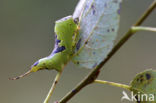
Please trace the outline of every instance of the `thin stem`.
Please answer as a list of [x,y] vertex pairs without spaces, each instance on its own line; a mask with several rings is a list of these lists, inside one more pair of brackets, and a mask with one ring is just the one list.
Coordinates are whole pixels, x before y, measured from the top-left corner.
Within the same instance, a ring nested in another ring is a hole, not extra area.
[[143,14],[139,19],[134,26],[138,26],[142,24],[145,20],[151,13],[155,8],[156,6],[156,0],[154,0],[149,7]]
[[52,95],[57,83],[58,83],[59,80],[62,73],[63,72],[58,72],[52,85],[50,89],[48,94],[47,94],[46,98],[43,103],[48,103],[49,100]]
[[[117,52],[120,48],[133,34],[133,32],[131,32],[131,27],[128,31],[123,37],[114,47],[110,53],[108,54],[107,58],[103,60],[100,64],[91,71],[88,76],[85,77],[75,88],[64,96],[59,102],[62,103],[66,103],[68,101],[83,88],[94,81],[97,77],[100,70],[104,64],[106,64],[107,61]],[[153,2],[145,12],[139,19],[134,26],[138,26],[142,24],[143,22],[149,15],[154,9],[156,6],[156,0],[153,1]]]
[[150,27],[137,26],[133,26],[131,29],[133,33],[134,31],[134,33],[140,31],[147,31],[156,32],[156,28]]
[[122,88],[129,90],[130,90],[131,86],[123,84],[113,82],[101,80],[95,80],[94,83],[106,84],[117,87]]

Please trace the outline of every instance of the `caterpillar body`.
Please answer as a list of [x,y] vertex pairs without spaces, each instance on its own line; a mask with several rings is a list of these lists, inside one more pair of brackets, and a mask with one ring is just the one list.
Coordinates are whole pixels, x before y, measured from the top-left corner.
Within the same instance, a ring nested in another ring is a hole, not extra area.
[[27,75],[28,74],[32,72],[36,72],[36,71],[45,69],[52,70],[54,69],[55,70],[59,72],[62,71],[62,70],[67,63],[71,58],[73,54],[75,47],[76,43],[75,39],[76,41],[78,33],[78,28],[77,21],[72,18],[74,17],[70,16],[67,16],[55,22],[55,45],[53,50],[51,54],[48,56],[41,59],[40,59],[34,63],[31,67],[31,69],[27,72],[26,73],[14,78],[10,78],[10,79],[15,80]]

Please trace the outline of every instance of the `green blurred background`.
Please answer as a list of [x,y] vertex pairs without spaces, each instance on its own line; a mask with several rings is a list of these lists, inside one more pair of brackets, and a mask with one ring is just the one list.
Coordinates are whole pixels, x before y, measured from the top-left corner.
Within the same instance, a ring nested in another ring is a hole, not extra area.
[[[28,70],[30,66],[38,59],[49,55],[53,48],[54,40],[54,32],[53,30],[55,21],[65,16],[72,14],[76,5],[79,0],[0,0],[0,66],[0,103],[42,103],[46,96],[54,78],[56,74],[56,71],[40,71],[19,80],[13,81],[9,81],[7,78],[17,76],[23,73]],[[117,82],[128,84],[137,73],[149,68],[156,69],[156,33],[148,32],[138,32],[120,49],[104,67],[101,72],[99,79],[107,80]],[[85,88],[69,101],[69,103],[121,103],[120,98],[122,97],[122,93],[123,89],[118,88],[100,84],[92,84]],[[128,29],[138,18],[153,0],[123,0],[121,11],[121,20],[119,33],[117,41],[119,40]],[[76,66],[70,62],[64,70],[62,77],[55,91],[53,96],[49,102],[52,103],[57,100],[61,98],[79,82],[91,71],[89,70],[76,67]],[[143,25],[156,27],[156,9],[148,18]],[[128,103],[126,100],[124,103]]]

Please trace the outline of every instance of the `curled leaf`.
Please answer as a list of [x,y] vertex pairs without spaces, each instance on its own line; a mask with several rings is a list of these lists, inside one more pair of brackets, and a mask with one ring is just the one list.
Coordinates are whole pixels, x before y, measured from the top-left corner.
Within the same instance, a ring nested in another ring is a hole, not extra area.
[[119,26],[120,14],[120,8],[121,0],[80,0],[80,1],[73,14],[74,18],[80,15],[79,20],[80,18],[79,23],[80,27],[79,34],[80,38],[76,46],[75,56],[72,59],[74,63],[82,67],[88,68],[91,69],[95,68],[102,60],[106,58],[108,54],[112,49],[113,48],[115,39],[116,39]]

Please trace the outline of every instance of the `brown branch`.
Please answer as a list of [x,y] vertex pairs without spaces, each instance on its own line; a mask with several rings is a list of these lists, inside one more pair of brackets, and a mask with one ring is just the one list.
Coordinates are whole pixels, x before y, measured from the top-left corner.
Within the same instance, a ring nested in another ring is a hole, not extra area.
[[[99,72],[101,69],[107,62],[120,48],[120,47],[135,33],[131,31],[131,27],[128,31],[122,38],[114,47],[110,53],[108,54],[107,58],[102,61],[97,67],[90,72],[88,76],[86,76],[84,80],[83,80],[71,91],[64,96],[59,102],[60,103],[66,103],[68,101],[83,88],[89,84],[91,84],[97,77],[99,73]],[[149,15],[154,9],[156,6],[156,0],[154,0],[152,4],[149,7],[139,19],[133,26],[138,26],[142,24]]]

